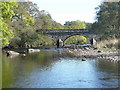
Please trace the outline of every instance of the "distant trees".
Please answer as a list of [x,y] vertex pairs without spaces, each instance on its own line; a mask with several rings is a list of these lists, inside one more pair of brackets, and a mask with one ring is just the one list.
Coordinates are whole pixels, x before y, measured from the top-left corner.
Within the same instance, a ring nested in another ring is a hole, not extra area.
[[71,21],[66,21],[64,25],[64,28],[67,29],[86,29],[86,23],[78,20],[77,21],[73,21],[69,22]]
[[[36,21],[38,21],[36,23],[38,25],[38,24],[41,24],[41,28],[38,29],[43,29],[44,31],[45,29],[63,29],[64,28],[60,23],[58,23],[52,19],[51,15],[47,12],[45,10],[40,11],[40,14],[38,15],[38,17],[35,18]],[[38,22],[39,22],[39,23]]]
[[89,31],[92,27],[92,23],[87,23],[86,21],[86,27]]
[[100,6],[96,8],[96,12],[97,16],[96,19],[98,20],[94,23],[93,24],[91,30],[91,32],[94,32],[100,34],[100,33],[105,35],[106,36],[113,36],[111,37],[115,36],[118,37],[120,32],[120,29],[118,24],[119,22],[118,21],[120,16],[119,13],[120,15],[119,10],[120,6],[119,8],[119,3],[117,2],[103,2]]

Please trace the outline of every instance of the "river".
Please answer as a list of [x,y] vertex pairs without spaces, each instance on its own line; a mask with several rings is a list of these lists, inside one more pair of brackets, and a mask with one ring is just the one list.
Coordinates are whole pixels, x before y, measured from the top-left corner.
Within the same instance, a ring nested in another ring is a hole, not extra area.
[[41,52],[28,54],[25,56],[7,57],[4,55],[2,56],[2,60],[3,64],[2,65],[3,69],[2,74],[2,87],[5,88],[115,88],[119,87],[118,82],[118,78],[119,80],[120,76],[118,72],[118,63],[114,63],[106,60],[100,60],[89,58],[85,60],[87,61],[82,61],[82,58],[79,58],[75,57],[68,53],[63,50],[65,49],[47,49],[43,50],[39,51]]

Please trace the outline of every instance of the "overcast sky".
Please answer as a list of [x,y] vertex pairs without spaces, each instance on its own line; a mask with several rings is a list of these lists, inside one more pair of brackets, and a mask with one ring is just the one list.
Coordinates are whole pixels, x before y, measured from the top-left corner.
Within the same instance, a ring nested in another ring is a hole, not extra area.
[[32,1],[32,2],[37,4],[40,10],[44,10],[50,13],[53,19],[58,22],[62,24],[66,23],[64,22],[67,21],[72,21],[79,20],[87,22],[94,22],[95,16],[96,15],[95,12],[95,7],[96,7],[101,4],[102,0],[30,0],[28,1]]

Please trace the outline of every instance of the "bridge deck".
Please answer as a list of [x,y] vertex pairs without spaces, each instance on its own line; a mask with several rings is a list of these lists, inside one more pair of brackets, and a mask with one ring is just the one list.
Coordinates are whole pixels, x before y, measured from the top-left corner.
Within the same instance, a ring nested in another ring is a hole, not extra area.
[[88,29],[47,29],[45,30],[37,30],[38,32],[47,33],[68,33],[66,32],[70,33],[74,33],[72,32],[76,33],[83,32],[88,32]]

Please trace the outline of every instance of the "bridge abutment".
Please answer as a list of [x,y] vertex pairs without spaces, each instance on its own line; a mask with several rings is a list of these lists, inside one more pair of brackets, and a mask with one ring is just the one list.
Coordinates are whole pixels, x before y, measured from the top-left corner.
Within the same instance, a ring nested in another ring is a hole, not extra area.
[[90,44],[94,46],[95,44],[96,46],[96,41],[93,37],[90,41]]
[[57,48],[60,48],[64,46],[64,42],[60,39],[58,39],[57,42]]

